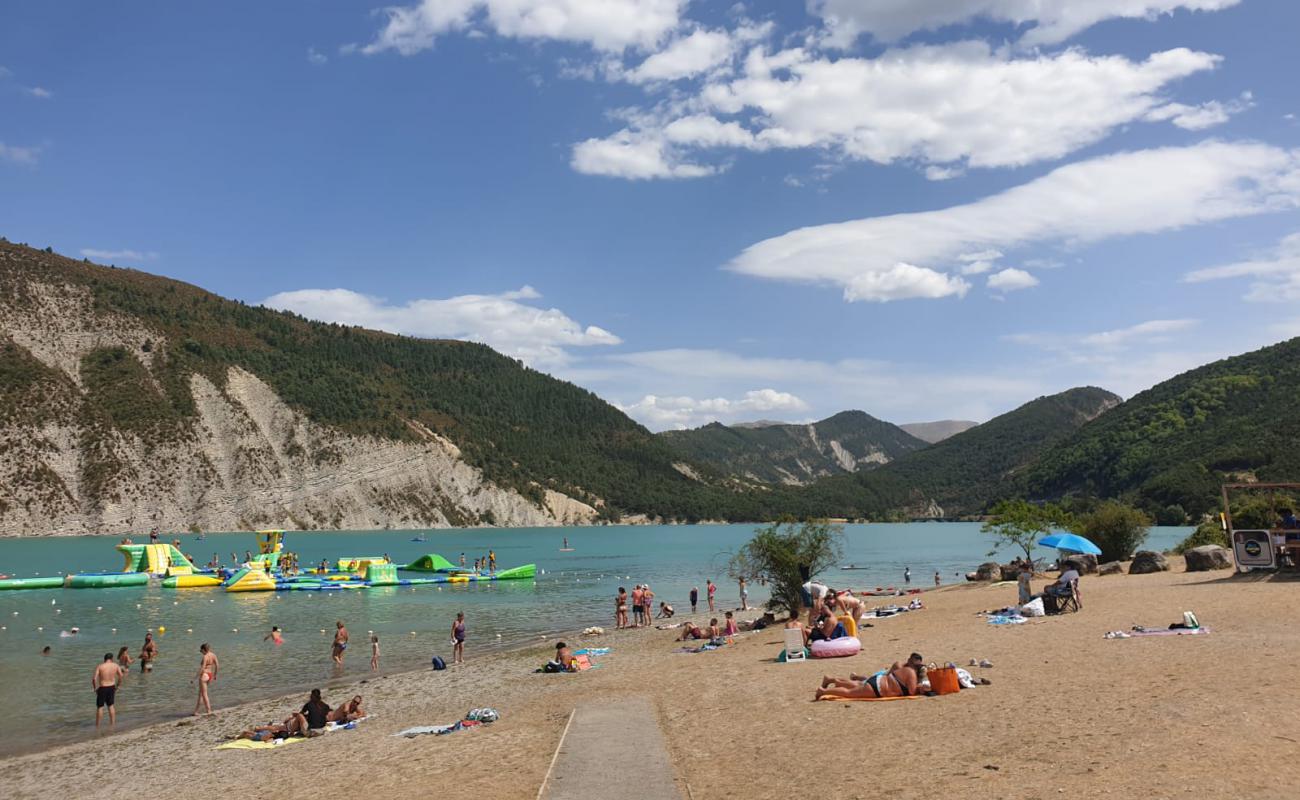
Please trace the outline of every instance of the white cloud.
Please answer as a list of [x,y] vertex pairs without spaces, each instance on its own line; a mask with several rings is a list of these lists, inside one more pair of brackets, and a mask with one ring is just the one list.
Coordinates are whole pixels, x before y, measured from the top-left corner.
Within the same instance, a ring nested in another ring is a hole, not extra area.
[[1035,276],[1023,270],[1015,268],[1005,268],[989,276],[986,283],[989,289],[1006,292],[1031,288],[1038,285],[1039,281]]
[[35,166],[41,152],[41,147],[7,145],[0,141],[0,161],[6,161],[25,166]]
[[53,97],[53,93],[45,88],[37,86],[31,87],[24,87],[24,91],[31,96],[40,99],[48,99]]
[[1190,283],[1245,277],[1254,278],[1244,299],[1256,302],[1291,302],[1300,301],[1300,232],[1285,237],[1268,253],[1257,259],[1195,270],[1185,275],[1185,280]]
[[558,309],[543,309],[520,301],[539,299],[540,294],[526,285],[521,290],[493,295],[465,295],[442,299],[416,299],[403,304],[391,304],[382,299],[343,289],[309,289],[277,293],[263,301],[264,306],[291,311],[313,319],[365,327],[420,337],[462,339],[480,342],[535,366],[552,366],[565,364],[569,357],[566,348],[621,344],[621,338],[597,326],[584,327]]
[[732,38],[727,32],[699,29],[670,43],[666,48],[649,56],[639,65],[627,73],[627,79],[635,84],[655,81],[669,81],[692,77],[709,71],[731,59],[734,46]]
[[1106,348],[1114,348],[1124,346],[1134,341],[1161,342],[1170,340],[1170,334],[1185,331],[1199,324],[1199,320],[1183,318],[1184,319],[1172,319],[1150,320],[1123,328],[1089,334],[1081,337],[1079,341],[1085,345]]
[[1180,103],[1169,103],[1154,109],[1144,117],[1149,121],[1169,120],[1175,125],[1186,130],[1201,130],[1227,122],[1230,117],[1254,106],[1252,93],[1245,92],[1238,98],[1229,102],[1212,101],[1196,106],[1191,106]]
[[314,47],[309,47],[306,56],[307,60],[310,64],[318,66],[323,65],[328,62],[328,58]]
[[158,257],[158,253],[151,251],[141,251],[130,249],[111,250],[107,249],[84,248],[79,251],[83,257],[94,259],[98,261],[113,263],[120,262],[140,262],[153,260]]
[[634,179],[673,178],[696,178],[716,173],[719,168],[687,162],[659,135],[646,135],[626,129],[604,139],[589,139],[574,146],[571,161],[571,167],[580,173]]
[[880,298],[860,294],[859,287],[872,284],[904,264],[937,272],[960,266],[962,255],[991,248],[1003,251],[1032,244],[1082,244],[1112,237],[1166,231],[1197,224],[1300,207],[1300,150],[1287,150],[1262,144],[1209,141],[1196,145],[1115,154],[1066,165],[1030,182],[972,203],[934,211],[897,214],[800,229],[752,245],[730,262],[728,269],[760,278],[840,285],[847,300]]
[[[926,176],[934,181],[954,177],[968,168],[1020,166],[1060,157],[1102,139],[1118,126],[1150,118],[1155,108],[1170,108],[1160,93],[1172,81],[1216,67],[1219,56],[1180,48],[1156,53],[1140,63],[1121,56],[1093,56],[1078,50],[1018,57],[976,41],[934,46],[918,46],[887,52],[876,58],[831,58],[799,48],[768,53],[756,46],[743,58],[740,76],[706,82],[698,94],[634,116],[633,124],[609,138],[616,143],[627,138],[658,143],[668,161],[693,162],[692,149],[724,147],[747,150],[820,148],[846,159],[891,163],[902,160],[928,165]],[[665,133],[681,119],[706,120],[734,129],[727,141],[718,141],[707,127],[700,138]],[[1189,120],[1200,112],[1166,110],[1167,119]],[[578,146],[588,148],[601,139],[589,139]]]
[[768,388],[748,391],[739,400],[722,397],[699,399],[686,396],[663,396],[648,394],[635,402],[624,405],[614,403],[620,410],[654,429],[695,427],[715,421],[727,422],[739,420],[742,416],[763,413],[795,413],[808,410],[809,405],[796,395]]
[[587,44],[601,51],[620,52],[628,48],[650,49],[678,26],[685,0],[423,0],[416,5],[391,7],[384,10],[388,20],[374,40],[359,49],[368,55],[393,49],[403,55],[411,55],[431,48],[437,36],[469,28],[473,24],[479,24],[502,36],[525,39],[559,40]]
[[1136,18],[1149,19],[1181,9],[1215,11],[1236,5],[1241,0],[809,0],[809,10],[824,19],[831,44],[843,47],[852,43],[859,35],[867,33],[882,41],[892,41],[921,30],[931,30],[981,19],[1020,25],[1033,24],[1022,37],[1022,44],[1035,45],[1058,43],[1101,21],[1116,18]]

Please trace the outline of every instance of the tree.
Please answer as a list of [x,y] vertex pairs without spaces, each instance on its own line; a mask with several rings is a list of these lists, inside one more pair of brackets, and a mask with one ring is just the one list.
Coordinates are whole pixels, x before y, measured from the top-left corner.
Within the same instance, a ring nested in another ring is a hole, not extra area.
[[802,585],[812,577],[837,563],[842,555],[843,528],[823,520],[811,520],[801,523],[787,518],[755,531],[755,536],[733,555],[728,568],[731,578],[764,579],[771,590],[767,608],[772,611],[788,611],[792,617],[797,615],[802,606]]
[[1153,520],[1143,511],[1116,501],[1105,501],[1090,513],[1080,516],[1071,527],[1074,532],[1090,540],[1102,550],[1099,560],[1104,561],[1127,560],[1146,538]]
[[1055,504],[1034,504],[1021,499],[999,501],[991,510],[989,518],[982,527],[982,532],[995,536],[995,543],[988,556],[994,556],[998,549],[1014,546],[1022,550],[1027,561],[1032,561],[1032,550],[1038,539],[1048,534],[1055,528],[1068,527],[1071,518],[1069,514]]

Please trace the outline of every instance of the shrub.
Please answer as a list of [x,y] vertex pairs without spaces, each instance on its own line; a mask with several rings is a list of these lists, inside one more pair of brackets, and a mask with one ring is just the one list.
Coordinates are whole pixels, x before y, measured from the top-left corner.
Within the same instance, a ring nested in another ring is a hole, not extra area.
[[994,548],[987,554],[992,558],[1000,548],[1013,546],[1022,549],[1028,562],[1032,560],[1032,550],[1039,538],[1048,534],[1056,527],[1069,527],[1071,516],[1061,508],[1053,504],[1035,505],[1022,499],[1001,501],[991,509],[990,517],[981,528],[982,532],[991,534],[995,539]]
[[1173,504],[1157,510],[1154,515],[1157,525],[1166,526],[1180,526],[1186,523],[1187,519],[1187,514],[1183,507],[1177,504]]
[[1107,501],[1098,505],[1096,509],[1077,518],[1072,527],[1074,532],[1090,540],[1103,551],[1097,559],[1101,562],[1127,560],[1145,540],[1152,522],[1151,518],[1140,510],[1115,501]]
[[1174,554],[1181,555],[1193,548],[1205,545],[1218,545],[1225,548],[1230,548],[1228,537],[1218,520],[1205,520],[1194,531],[1173,549]]
[[837,563],[842,553],[843,529],[824,520],[812,520],[799,524],[790,519],[757,529],[754,537],[733,556],[728,567],[732,578],[760,579],[766,581],[771,594],[766,607],[773,612],[787,611],[794,617],[802,607],[802,585],[814,576]]

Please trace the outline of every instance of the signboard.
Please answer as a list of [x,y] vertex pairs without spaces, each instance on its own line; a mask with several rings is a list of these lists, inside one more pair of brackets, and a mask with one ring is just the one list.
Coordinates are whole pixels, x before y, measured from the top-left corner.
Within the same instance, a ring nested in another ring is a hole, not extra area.
[[1239,569],[1260,568],[1272,568],[1276,566],[1274,550],[1270,530],[1233,530],[1232,540],[1234,556]]

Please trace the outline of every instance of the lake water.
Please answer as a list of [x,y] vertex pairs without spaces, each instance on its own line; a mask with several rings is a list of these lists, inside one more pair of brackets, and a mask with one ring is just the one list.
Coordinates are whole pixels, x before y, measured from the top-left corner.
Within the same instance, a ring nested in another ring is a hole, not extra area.
[[[495,549],[499,569],[534,562],[540,569],[535,581],[323,592],[308,591],[228,593],[220,589],[167,590],[157,586],[103,589],[0,591],[0,704],[10,719],[30,721],[22,735],[0,737],[0,755],[86,737],[93,732],[92,670],[105,654],[127,644],[134,658],[148,629],[153,629],[161,652],[152,675],[133,671],[118,696],[119,725],[183,716],[193,710],[194,691],[189,682],[197,668],[199,643],[209,642],[221,659],[222,671],[212,693],[216,706],[322,684],[341,677],[328,658],[334,622],[343,619],[353,636],[342,675],[355,676],[369,673],[368,631],[380,635],[384,672],[426,666],[434,653],[450,660],[449,631],[457,610],[466,612],[468,662],[487,650],[539,641],[543,637],[592,625],[613,626],[613,598],[618,586],[646,583],[680,612],[689,612],[688,591],[711,578],[718,584],[719,609],[738,606],[737,586],[724,576],[729,555],[750,537],[755,525],[577,527],[573,528],[440,530],[424,532],[427,542],[412,542],[412,531],[289,533],[285,543],[305,565],[342,556],[388,555],[400,564],[432,551],[456,562],[463,551],[469,563]],[[937,570],[947,585],[986,559],[989,541],[974,522],[846,525],[844,562],[869,567],[864,571],[835,571],[823,577],[833,586],[857,589],[902,584],[904,567],[911,567],[914,586],[929,587]],[[16,577],[116,570],[122,565],[115,536],[0,540],[0,572]],[[216,552],[228,565],[231,553],[257,549],[251,533],[183,535],[182,549],[204,563]],[[1189,528],[1154,528],[1146,546],[1166,550],[1187,535]],[[273,624],[284,632],[282,647],[262,642]],[[761,586],[752,586],[751,605],[767,599]],[[81,632],[72,638],[59,635],[75,625]],[[566,535],[574,552],[558,551]]]

